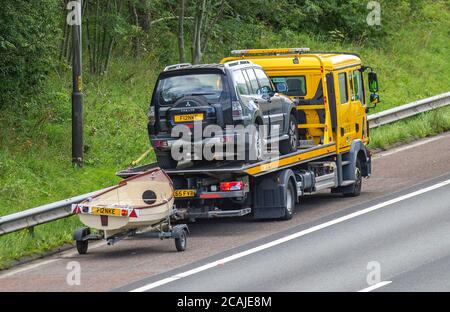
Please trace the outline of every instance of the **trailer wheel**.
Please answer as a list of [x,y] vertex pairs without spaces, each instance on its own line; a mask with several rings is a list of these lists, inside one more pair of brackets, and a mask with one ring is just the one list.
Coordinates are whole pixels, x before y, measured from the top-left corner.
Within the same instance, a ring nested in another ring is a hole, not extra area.
[[82,255],[87,253],[89,241],[87,240],[83,240],[85,241],[76,241],[76,247],[79,254]]
[[187,235],[186,230],[182,230],[179,236],[175,238],[175,245],[178,252],[180,252],[185,251],[187,244]]
[[359,158],[356,159],[355,171],[355,175],[356,179],[354,184],[353,184],[351,192],[343,193],[343,196],[348,197],[354,197],[359,196],[361,191],[362,185],[362,168],[361,163]]
[[281,218],[284,220],[288,220],[292,219],[294,213],[295,205],[295,191],[292,183],[289,180],[286,190],[286,199],[285,201],[286,205],[285,210],[285,215]]

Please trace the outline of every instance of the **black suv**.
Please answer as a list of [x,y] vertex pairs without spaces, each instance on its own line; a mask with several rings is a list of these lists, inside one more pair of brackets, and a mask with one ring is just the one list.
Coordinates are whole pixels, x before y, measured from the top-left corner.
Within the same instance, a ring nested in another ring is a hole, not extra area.
[[[209,125],[217,125],[224,131],[222,136],[203,139],[203,145],[206,140],[217,140],[224,144],[231,140],[227,139],[237,133],[229,133],[230,126],[244,125],[243,126],[255,125],[258,130],[260,125],[268,125],[267,143],[279,141],[280,153],[285,154],[295,151],[298,143],[298,137],[296,111],[294,103],[287,97],[277,93],[271,81],[260,66],[246,60],[228,62],[224,64],[205,64],[201,65],[181,64],[168,66],[159,76],[153,92],[149,113],[148,133],[159,164],[162,168],[173,168],[177,166],[177,162],[171,156],[171,148],[174,142],[180,138],[171,136],[171,129],[177,125],[184,125],[192,129],[195,122],[204,128]],[[256,160],[261,160],[259,131],[256,131]],[[279,126],[276,137],[271,135],[270,129]]]

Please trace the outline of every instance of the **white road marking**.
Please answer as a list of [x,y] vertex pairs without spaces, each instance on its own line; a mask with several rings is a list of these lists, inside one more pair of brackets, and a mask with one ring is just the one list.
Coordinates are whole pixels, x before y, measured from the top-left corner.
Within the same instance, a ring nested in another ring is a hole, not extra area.
[[6,278],[19,273],[30,270],[34,269],[43,265],[49,264],[59,260],[60,259],[51,259],[43,261],[21,268],[15,270],[1,275],[0,278],[1,279]]
[[359,292],[369,292],[376,289],[380,288],[389,284],[393,282],[391,281],[383,281],[366,288],[358,291]]
[[[22,265],[14,269],[9,270],[5,273],[0,275],[0,279],[6,278],[27,271],[32,270],[45,265],[72,257],[78,254],[78,251],[69,250],[67,251],[62,253],[57,256],[60,258],[54,258],[27,265]],[[99,243],[92,245],[94,246],[89,246],[89,250],[97,249],[98,248],[105,245],[104,241],[103,243]]]
[[131,290],[131,292],[144,292],[169,283],[176,280],[193,275],[225,263],[241,258],[289,241],[337,224],[348,220],[374,211],[393,204],[428,192],[445,186],[450,185],[450,179],[434,185],[398,197],[350,214],[338,218],[312,227],[267,243],[230,256],[207,264],[156,282],[150,283],[141,287]]

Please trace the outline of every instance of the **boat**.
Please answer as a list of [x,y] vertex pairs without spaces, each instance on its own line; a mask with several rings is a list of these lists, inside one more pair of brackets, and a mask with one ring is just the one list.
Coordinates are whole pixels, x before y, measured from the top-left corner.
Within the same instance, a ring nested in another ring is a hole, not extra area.
[[159,168],[158,167],[121,181],[118,185],[108,189],[79,203],[72,206],[72,212],[79,215],[81,222],[88,227],[103,231],[103,238],[107,239],[116,235],[130,230],[146,228],[151,228],[168,220],[173,212],[174,192],[172,181],[164,171]]

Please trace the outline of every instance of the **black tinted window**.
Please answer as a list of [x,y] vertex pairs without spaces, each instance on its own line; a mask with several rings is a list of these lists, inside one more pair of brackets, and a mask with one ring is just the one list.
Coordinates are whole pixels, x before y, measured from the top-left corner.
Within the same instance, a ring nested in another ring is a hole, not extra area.
[[192,74],[168,77],[160,80],[158,84],[158,88],[160,101],[161,104],[172,104],[177,100],[188,95],[203,95],[209,100],[216,101],[221,97],[223,90],[222,74],[212,73],[207,73],[205,74]]

